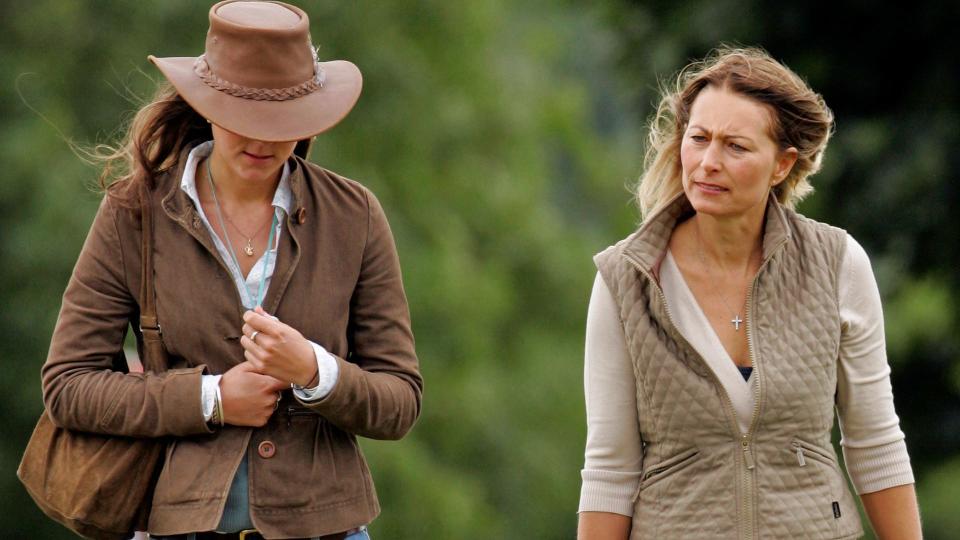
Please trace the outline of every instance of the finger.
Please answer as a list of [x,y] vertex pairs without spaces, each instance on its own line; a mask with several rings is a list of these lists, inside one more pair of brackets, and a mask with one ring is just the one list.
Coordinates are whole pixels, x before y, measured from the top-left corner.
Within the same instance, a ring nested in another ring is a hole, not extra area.
[[242,362],[231,368],[229,371],[233,371],[233,370],[245,372],[255,372],[254,367],[248,362]]
[[279,318],[266,312],[262,307],[263,306],[257,306],[255,309],[256,313],[269,318],[275,321],[279,321]]
[[[256,330],[264,332],[269,330],[269,324],[273,322],[272,320],[251,310],[247,310],[243,315],[244,327],[249,327],[251,331]],[[243,332],[248,334],[251,332]]]
[[262,376],[271,379],[265,387],[269,391],[272,393],[285,390],[290,388],[290,383],[275,378],[267,375]]
[[279,321],[279,319],[268,314],[260,308],[258,312],[249,310],[244,313],[243,318],[246,324],[250,326],[254,330],[275,335],[279,335],[282,328],[287,325]]
[[267,324],[279,322],[279,319],[269,314],[259,307],[254,310],[249,310],[244,313],[243,318],[244,322],[251,324],[257,328],[257,323],[263,324]]
[[[262,348],[255,342],[251,340],[248,336],[245,335],[240,338],[240,344],[245,351],[258,351]],[[257,337],[259,338],[259,334]]]
[[258,348],[255,350],[262,358],[266,358],[271,355],[278,354],[279,345],[283,343],[283,339],[277,339],[272,336],[263,334],[259,334],[255,342],[253,342],[254,346]]
[[253,342],[258,344],[262,344],[262,339],[269,335],[273,335],[267,331],[259,330],[248,324],[244,324],[241,329],[241,337],[247,337]]
[[290,382],[281,380],[273,376],[261,373],[256,373],[260,389],[266,393],[275,394],[276,392],[285,390],[290,388]]
[[263,375],[263,371],[266,367],[263,361],[254,353],[250,351],[244,351],[245,364],[249,364],[250,368],[249,371],[258,374]]

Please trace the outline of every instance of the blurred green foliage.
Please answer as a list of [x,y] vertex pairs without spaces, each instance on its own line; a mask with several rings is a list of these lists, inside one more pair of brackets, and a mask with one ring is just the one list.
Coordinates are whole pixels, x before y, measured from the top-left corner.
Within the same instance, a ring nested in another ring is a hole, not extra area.
[[[958,6],[781,4],[765,0],[574,2],[570,1],[390,2],[317,0],[305,4],[322,59],[352,59],[365,74],[365,90],[353,114],[314,145],[312,160],[372,187],[384,204],[397,238],[426,387],[422,419],[402,443],[364,442],[385,511],[370,529],[374,538],[570,538],[574,535],[585,429],[582,392],[583,327],[593,270],[591,255],[629,233],[639,219],[627,193],[642,164],[643,123],[656,97],[657,83],[722,41],[762,45],[808,79],[837,113],[837,132],[811,198],[800,211],[848,229],[870,252],[884,299],[896,400],[913,458],[928,538],[950,538],[956,529],[960,479],[960,312],[960,244],[951,211],[960,201],[958,138],[958,49],[950,43]],[[202,52],[207,7],[187,0],[156,2],[16,0],[0,4],[0,141],[5,178],[0,185],[0,328],[4,329],[1,427],[8,435],[0,446],[0,538],[68,538],[32,505],[13,473],[40,408],[39,374],[64,287],[98,202],[96,169],[79,161],[68,145],[110,141],[159,77],[145,56],[193,56]]]

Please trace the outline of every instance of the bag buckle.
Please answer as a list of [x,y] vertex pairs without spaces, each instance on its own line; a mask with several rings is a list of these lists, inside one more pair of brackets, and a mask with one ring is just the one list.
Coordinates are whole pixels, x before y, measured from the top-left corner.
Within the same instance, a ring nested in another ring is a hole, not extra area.
[[254,535],[260,536],[256,529],[247,529],[239,532],[239,540],[247,540],[249,536],[251,540],[255,539]]
[[162,331],[161,326],[157,317],[147,317],[141,316],[139,322],[139,328],[141,332],[147,331],[152,333],[156,333],[158,336],[162,335]]

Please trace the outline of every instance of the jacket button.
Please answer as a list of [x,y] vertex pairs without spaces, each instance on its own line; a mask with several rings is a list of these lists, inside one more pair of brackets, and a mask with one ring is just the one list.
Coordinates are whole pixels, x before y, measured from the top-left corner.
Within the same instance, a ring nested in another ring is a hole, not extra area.
[[258,452],[261,457],[265,459],[271,458],[275,455],[276,451],[275,444],[271,441],[267,440],[262,442],[258,445]]
[[301,207],[296,212],[296,220],[298,224],[304,224],[306,220],[306,213],[305,208]]

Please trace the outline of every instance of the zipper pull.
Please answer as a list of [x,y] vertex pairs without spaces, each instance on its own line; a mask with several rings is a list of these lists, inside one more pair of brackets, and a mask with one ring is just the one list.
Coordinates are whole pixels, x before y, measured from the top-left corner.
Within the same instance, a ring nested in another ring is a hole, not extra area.
[[744,459],[748,470],[754,469],[755,465],[753,454],[748,441],[745,440],[741,442],[744,455]]
[[801,467],[806,465],[806,464],[803,452],[803,448],[799,445],[795,445],[796,447],[796,451],[798,463]]

